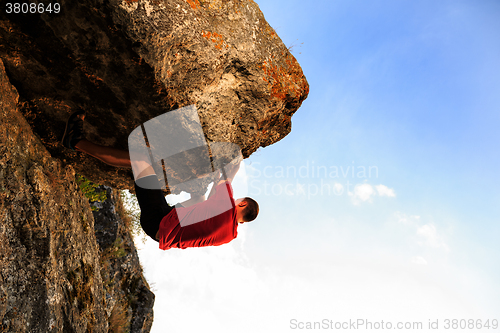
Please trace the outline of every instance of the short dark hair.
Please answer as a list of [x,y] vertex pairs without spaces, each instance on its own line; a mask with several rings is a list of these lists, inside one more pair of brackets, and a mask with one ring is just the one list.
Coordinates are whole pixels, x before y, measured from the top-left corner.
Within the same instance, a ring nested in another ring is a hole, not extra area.
[[243,211],[243,219],[245,222],[249,222],[255,220],[259,212],[259,206],[257,202],[253,199],[248,197],[242,198],[242,202],[246,202],[247,204]]

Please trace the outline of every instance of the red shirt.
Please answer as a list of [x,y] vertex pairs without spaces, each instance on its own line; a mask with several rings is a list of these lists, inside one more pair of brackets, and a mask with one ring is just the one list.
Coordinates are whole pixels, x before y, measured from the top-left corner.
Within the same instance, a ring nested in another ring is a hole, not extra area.
[[176,208],[163,218],[159,227],[159,247],[163,250],[174,248],[201,247],[221,245],[229,242],[237,237],[237,227],[235,203],[233,197],[233,192],[230,183],[225,182],[215,187],[215,193],[206,201],[187,207]]

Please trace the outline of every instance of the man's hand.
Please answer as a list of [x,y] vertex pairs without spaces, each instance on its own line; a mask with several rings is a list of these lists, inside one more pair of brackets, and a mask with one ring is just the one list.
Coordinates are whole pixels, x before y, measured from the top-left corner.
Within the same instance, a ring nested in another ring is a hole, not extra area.
[[236,163],[235,164],[231,163],[225,166],[222,170],[222,174],[219,174],[218,179],[219,180],[215,181],[213,186],[212,187],[208,197],[209,199],[215,192],[215,187],[227,181],[232,182],[233,179],[238,170],[239,170],[241,161],[240,161]]
[[231,163],[225,166],[224,168],[226,172],[227,177],[227,181],[232,182],[232,181],[234,178],[240,167],[240,163],[242,162],[238,162],[235,164]]
[[235,175],[239,169],[240,167],[240,162],[239,162],[235,164],[232,163],[228,164],[225,168],[228,174],[229,173]]

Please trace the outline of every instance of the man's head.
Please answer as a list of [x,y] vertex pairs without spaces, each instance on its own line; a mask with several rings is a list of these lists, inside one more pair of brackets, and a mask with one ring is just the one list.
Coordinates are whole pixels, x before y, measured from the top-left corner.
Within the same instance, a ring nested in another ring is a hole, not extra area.
[[237,220],[240,223],[253,221],[257,216],[259,212],[259,205],[254,199],[247,197],[236,200]]

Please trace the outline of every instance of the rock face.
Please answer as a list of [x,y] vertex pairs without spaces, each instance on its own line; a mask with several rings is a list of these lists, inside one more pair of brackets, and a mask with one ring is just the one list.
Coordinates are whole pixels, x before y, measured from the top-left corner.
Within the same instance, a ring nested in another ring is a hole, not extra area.
[[142,275],[133,243],[116,207],[120,206],[116,190],[105,188],[110,198],[99,213],[92,214],[89,204],[75,182],[75,171],[98,183],[117,189],[133,189],[131,169],[114,168],[86,155],[63,148],[60,143],[68,115],[81,108],[87,111],[85,130],[89,141],[126,150],[129,133],[149,119],[184,106],[195,104],[207,143],[234,143],[240,147],[244,157],[283,138],[291,131],[291,117],[308,95],[308,84],[298,63],[265,20],[256,3],[250,0],[61,0],[59,12],[29,13],[25,14],[0,11],[0,278],[0,332],[103,332],[128,329],[132,332],[148,332],[151,326],[153,297]]
[[[0,332],[108,332],[108,328],[122,318],[122,326],[132,328],[129,332],[149,332],[152,320],[153,296],[144,280],[130,236],[123,228],[120,219],[112,216],[111,220],[120,225],[114,231],[115,239],[120,238],[120,245],[125,254],[118,256],[112,248],[116,245],[115,241],[109,246],[100,244],[101,233],[95,231],[110,223],[103,217],[96,217],[96,224],[89,204],[75,182],[75,172],[71,166],[63,166],[60,161],[50,155],[17,108],[18,94],[9,82],[2,63],[0,64],[0,172]],[[113,232],[105,236],[113,240]],[[124,302],[124,295],[129,296],[128,300]],[[108,280],[116,275],[119,279]]]
[[133,332],[149,332],[153,321],[153,314],[154,294],[149,290],[149,286],[144,278],[136,249],[127,224],[127,220],[118,191],[106,186],[100,186],[101,191],[106,191],[107,199],[101,203],[92,203],[100,209],[93,212],[96,238],[100,249],[101,257],[101,275],[106,294],[106,311],[110,319],[110,331],[115,332],[123,323]]
[[130,170],[109,167],[100,162],[62,148],[59,143],[67,116],[79,108],[87,109],[86,131],[90,141],[126,150],[128,134],[142,123],[168,111],[196,103],[206,139],[210,142],[231,142],[239,145],[245,158],[258,149],[279,141],[291,131],[291,117],[308,95],[308,84],[298,63],[266,21],[256,3],[250,0],[89,0],[61,1],[60,13],[28,14],[7,14],[5,10],[0,13],[0,56],[4,62],[8,76],[20,94],[20,109],[49,152],[55,157],[73,165],[76,171],[96,182],[121,189],[133,189]]

